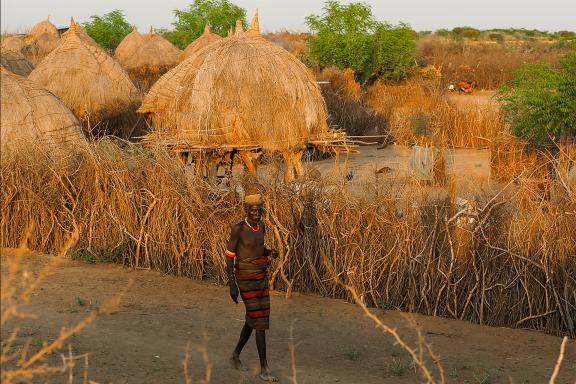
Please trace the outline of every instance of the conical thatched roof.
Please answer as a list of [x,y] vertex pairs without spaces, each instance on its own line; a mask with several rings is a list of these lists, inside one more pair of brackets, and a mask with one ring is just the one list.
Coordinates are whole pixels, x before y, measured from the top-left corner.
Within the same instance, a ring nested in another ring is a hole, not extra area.
[[62,40],[61,44],[44,59],[29,76],[31,80],[35,81],[62,99],[65,103],[83,123],[93,125],[102,120],[116,116],[135,108],[141,99],[139,93],[121,66],[101,49],[92,46],[78,36],[75,24],[72,20],[69,34]]
[[198,142],[210,145],[229,144],[256,144],[267,150],[286,150],[302,147],[310,138],[327,132],[326,107],[314,76],[303,64],[287,51],[265,40],[253,27],[250,33],[244,33],[240,23],[234,35],[204,48],[164,75],[152,88],[144,100],[140,112],[150,114],[158,128],[193,143]]
[[173,67],[178,64],[179,58],[181,51],[164,38],[156,34],[152,27],[150,33],[145,36],[142,43],[129,58],[124,61],[124,67],[131,72],[160,72]]
[[43,34],[53,35],[51,36],[59,37],[59,33],[58,30],[55,25],[50,22],[50,16],[48,16],[48,18],[36,24],[32,29],[29,34],[30,35],[34,37],[38,37]]
[[31,73],[34,68],[33,66],[20,52],[8,49],[0,49],[0,62],[1,66],[15,74],[26,77]]
[[2,41],[1,48],[15,51],[20,52],[22,51],[26,44],[23,36],[9,36],[7,37],[2,39]]
[[19,140],[32,141],[38,144],[46,144],[60,148],[71,148],[86,143],[78,121],[66,106],[56,97],[30,80],[14,74],[0,67],[1,105],[0,141],[2,148],[15,145]]
[[[76,27],[76,31],[75,31],[78,37],[88,44],[101,49],[103,48],[91,37],[90,37],[86,31],[79,23],[75,23]],[[65,38],[70,32],[69,30],[62,34],[62,38]]]
[[199,50],[213,43],[222,39],[222,37],[211,32],[207,23],[204,30],[204,33],[186,47],[182,54],[180,56],[180,61],[183,61]]
[[144,37],[139,32],[135,25],[132,31],[123,39],[117,47],[114,53],[114,57],[120,64],[124,64],[136,51],[144,42]]

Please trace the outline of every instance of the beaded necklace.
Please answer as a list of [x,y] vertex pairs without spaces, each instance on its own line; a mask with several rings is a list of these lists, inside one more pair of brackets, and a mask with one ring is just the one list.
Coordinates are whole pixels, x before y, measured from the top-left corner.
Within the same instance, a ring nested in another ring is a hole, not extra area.
[[254,227],[251,225],[249,223],[246,217],[244,220],[246,224],[252,231],[257,232],[259,231],[259,223],[257,223]]

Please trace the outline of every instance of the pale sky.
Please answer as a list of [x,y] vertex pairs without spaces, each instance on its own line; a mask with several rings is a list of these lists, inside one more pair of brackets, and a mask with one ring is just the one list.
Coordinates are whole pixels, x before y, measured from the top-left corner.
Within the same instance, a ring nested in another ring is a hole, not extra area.
[[[370,4],[377,19],[395,24],[401,21],[406,22],[416,30],[433,30],[458,26],[472,26],[480,29],[512,27],[553,31],[564,30],[576,30],[576,0],[367,0],[363,2]],[[30,28],[37,22],[51,15],[52,22],[58,26],[66,26],[71,15],[79,22],[87,21],[91,15],[105,13],[117,8],[124,11],[129,22],[138,26],[139,30],[147,30],[150,26],[171,28],[174,9],[184,9],[192,0],[20,0],[0,0],[1,18],[1,31],[20,32]],[[254,11],[258,6],[260,13],[260,25],[262,31],[275,31],[283,29],[294,31],[306,31],[305,17],[310,14],[320,14],[324,0],[232,0],[232,2],[246,9],[250,20]],[[343,4],[351,1],[342,0]]]

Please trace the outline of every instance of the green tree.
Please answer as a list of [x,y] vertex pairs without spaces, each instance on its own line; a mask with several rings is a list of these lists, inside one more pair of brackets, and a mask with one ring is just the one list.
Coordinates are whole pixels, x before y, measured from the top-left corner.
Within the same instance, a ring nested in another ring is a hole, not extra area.
[[547,64],[535,64],[525,65],[515,73],[515,77],[498,90],[497,98],[502,104],[507,120],[511,123],[515,134],[537,144],[544,145],[553,143],[563,136],[576,137],[576,53],[572,52],[564,57],[560,64],[559,68],[554,68]]
[[184,48],[203,33],[205,25],[208,24],[213,32],[221,36],[226,36],[229,30],[234,27],[237,20],[241,20],[245,28],[246,26],[246,10],[234,4],[227,0],[196,0],[184,10],[173,10],[177,21],[173,22],[174,31],[162,31],[164,36],[174,44],[180,48]]
[[[364,3],[351,3],[344,6],[335,0],[329,0],[324,5],[322,15],[311,15],[306,18],[306,23],[314,34],[310,40],[310,55],[323,67],[332,65],[342,68],[353,68],[365,80],[377,75],[397,79],[401,78],[412,64],[412,58],[414,54],[414,43],[415,33],[405,24],[395,27],[378,22],[373,16],[371,7]],[[394,52],[384,52],[390,48]]]
[[102,16],[94,15],[90,17],[90,21],[83,24],[84,27],[89,36],[93,38],[98,44],[107,49],[114,49],[121,41],[124,37],[132,31],[132,27],[125,19],[123,11],[119,10],[114,10],[108,13],[107,13]]

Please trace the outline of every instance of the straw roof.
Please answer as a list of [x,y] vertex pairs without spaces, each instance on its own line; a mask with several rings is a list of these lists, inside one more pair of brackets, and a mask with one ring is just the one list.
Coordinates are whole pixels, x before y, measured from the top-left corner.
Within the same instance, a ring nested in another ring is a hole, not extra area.
[[7,37],[2,39],[1,49],[7,49],[19,52],[21,52],[23,48],[24,48],[26,44],[23,36],[9,36]]
[[[78,23],[75,23],[76,27],[76,32],[77,36],[90,45],[102,49],[102,48],[93,38],[89,36],[85,29]],[[68,30],[62,34],[62,38],[64,38],[71,32]]]
[[187,46],[183,52],[180,56],[180,61],[184,61],[187,58],[201,49],[213,43],[222,39],[222,37],[211,32],[208,24],[206,24],[203,34]]
[[60,42],[60,38],[54,35],[46,33],[44,33],[36,37],[30,37],[29,42],[22,51],[25,56],[34,64],[36,65],[42,61],[45,57],[57,47]]
[[0,140],[3,150],[7,145],[11,147],[21,140],[31,140],[35,143],[49,145],[60,148],[76,147],[86,142],[78,121],[63,102],[49,92],[33,82],[23,77],[14,74],[0,67],[1,105]]
[[47,19],[40,22],[35,25],[32,29],[29,34],[30,35],[34,37],[37,37],[43,34],[53,35],[51,36],[59,37],[59,33],[58,30],[55,25],[50,22],[50,16],[48,16]]
[[162,37],[157,35],[152,27],[148,35],[144,36],[142,44],[138,47],[130,57],[123,62],[124,66],[128,71],[135,72],[160,72],[173,67],[178,64],[181,51],[168,41]]
[[35,81],[62,99],[65,103],[83,123],[94,124],[102,120],[120,115],[133,109],[140,102],[140,95],[126,73],[116,61],[106,54],[104,50],[94,47],[80,38],[76,32],[76,26],[72,20],[69,34],[62,40],[61,44],[44,59],[29,76],[31,80]]
[[117,47],[114,53],[114,57],[119,63],[124,64],[136,51],[140,47],[144,41],[144,38],[141,33],[137,30],[136,26],[133,26],[133,30],[123,39]]
[[286,150],[302,147],[310,138],[327,132],[326,107],[314,76],[299,60],[282,48],[274,45],[260,36],[256,17],[249,31],[244,33],[240,22],[233,36],[219,41],[201,50],[164,75],[152,88],[144,100],[139,112],[150,114],[158,129],[190,142],[216,146],[223,144],[240,145],[257,145],[266,150]]
[[15,74],[22,76],[27,76],[31,73],[34,68],[33,66],[20,52],[8,49],[0,49],[0,62],[1,66]]

